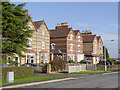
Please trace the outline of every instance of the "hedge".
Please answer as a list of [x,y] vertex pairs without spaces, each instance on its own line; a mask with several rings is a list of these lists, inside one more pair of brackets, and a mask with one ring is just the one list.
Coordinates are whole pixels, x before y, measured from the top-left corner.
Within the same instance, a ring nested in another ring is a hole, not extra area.
[[34,68],[32,67],[17,67],[13,66],[15,67],[2,67],[2,79],[7,79],[7,72],[12,72],[13,70],[14,74],[14,78],[19,78],[27,76],[32,76],[34,73]]

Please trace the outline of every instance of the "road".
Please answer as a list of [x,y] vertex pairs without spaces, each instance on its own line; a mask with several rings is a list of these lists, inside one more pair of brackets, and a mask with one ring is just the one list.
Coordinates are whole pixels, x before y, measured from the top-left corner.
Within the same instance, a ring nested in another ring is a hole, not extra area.
[[118,74],[113,74],[109,75],[99,75],[93,76],[95,75],[91,76],[88,76],[84,78],[72,80],[65,81],[52,83],[42,84],[34,86],[24,87],[22,88],[118,88]]

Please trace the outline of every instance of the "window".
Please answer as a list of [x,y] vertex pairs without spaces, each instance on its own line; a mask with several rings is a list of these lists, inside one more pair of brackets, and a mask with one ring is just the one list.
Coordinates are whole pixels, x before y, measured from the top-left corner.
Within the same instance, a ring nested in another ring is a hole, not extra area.
[[52,50],[53,49],[55,49],[55,44],[53,42],[51,45]]
[[31,56],[31,63],[34,63],[34,56],[35,55]]
[[95,55],[96,53],[96,46],[95,48]]
[[44,37],[45,33],[45,30],[42,30],[42,34]]
[[41,54],[41,63],[43,63],[43,54]]
[[42,49],[45,49],[45,43],[46,42],[42,41]]
[[29,24],[28,29],[29,30],[31,30],[31,26]]
[[96,39],[94,42],[96,46]]
[[70,47],[70,51],[73,51],[73,44],[71,42]]
[[78,45],[78,52],[80,52],[80,45]]
[[7,59],[8,60],[8,64],[10,64],[11,58],[11,56],[8,56]]
[[15,61],[18,62],[18,57],[15,57]]
[[27,63],[29,63],[29,55],[26,56]]
[[48,63],[48,56],[49,55],[45,54],[45,63]]
[[70,38],[70,40],[73,40],[73,35],[71,33]]
[[78,42],[80,42],[80,36],[78,36]]
[[28,40],[28,44],[31,49],[31,40]]
[[100,49],[100,54],[101,52],[101,47]]

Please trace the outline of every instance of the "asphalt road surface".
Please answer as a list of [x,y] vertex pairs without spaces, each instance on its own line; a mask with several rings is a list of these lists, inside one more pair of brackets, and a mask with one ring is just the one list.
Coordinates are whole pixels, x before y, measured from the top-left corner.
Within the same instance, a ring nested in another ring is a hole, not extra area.
[[100,75],[92,76],[88,76],[84,78],[72,80],[58,82],[52,83],[42,84],[34,86],[24,87],[22,88],[118,88],[118,74],[113,74],[109,75]]

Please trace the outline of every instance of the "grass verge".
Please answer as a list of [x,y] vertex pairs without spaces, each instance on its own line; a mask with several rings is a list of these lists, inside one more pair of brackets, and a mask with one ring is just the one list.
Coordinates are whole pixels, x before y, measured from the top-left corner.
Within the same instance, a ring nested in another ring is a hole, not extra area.
[[[21,78],[17,78],[14,80],[14,84],[17,83],[23,83],[35,81],[46,80],[54,79],[65,78],[63,77],[54,76],[48,77],[44,76],[46,77],[42,76],[29,76]],[[2,80],[2,85],[5,85],[10,84],[12,83],[7,83],[7,80]]]
[[96,71],[92,72],[83,71],[79,72],[72,72],[68,74],[94,74],[105,73],[109,71]]
[[111,70],[120,71],[120,68],[110,68],[107,70]]

